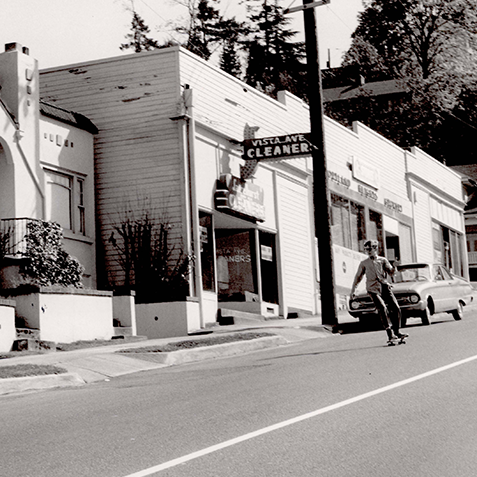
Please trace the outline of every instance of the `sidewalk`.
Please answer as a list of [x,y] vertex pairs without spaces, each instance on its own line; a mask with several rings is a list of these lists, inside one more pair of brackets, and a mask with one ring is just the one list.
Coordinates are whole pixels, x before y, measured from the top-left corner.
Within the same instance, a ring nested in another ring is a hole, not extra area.
[[[323,338],[334,336],[329,328],[322,325],[320,315],[303,318],[270,320],[266,321],[250,320],[242,320],[237,324],[225,326],[216,325],[206,330],[211,333],[172,338],[146,340],[70,351],[60,351],[36,355],[24,356],[0,360],[0,367],[24,364],[53,365],[66,369],[67,374],[0,379],[0,395],[55,387],[78,386],[98,381],[108,380],[117,376],[195,361],[235,355],[310,339]],[[212,336],[257,330],[271,333],[273,336],[212,346],[199,347],[167,353],[145,353],[121,354],[116,352],[123,349],[142,348],[191,339],[206,339]],[[339,323],[356,321],[346,312],[339,311]]]

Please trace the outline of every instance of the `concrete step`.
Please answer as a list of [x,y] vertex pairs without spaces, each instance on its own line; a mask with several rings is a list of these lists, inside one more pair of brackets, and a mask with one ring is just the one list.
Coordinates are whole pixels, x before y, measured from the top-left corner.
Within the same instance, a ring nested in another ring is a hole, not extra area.
[[125,336],[129,337],[133,336],[133,332],[132,327],[128,327],[114,326],[113,328],[114,332],[114,336]]
[[222,326],[238,324],[255,324],[273,319],[281,319],[278,317],[271,317],[265,316],[258,314],[247,312],[224,308],[219,308],[217,322]]

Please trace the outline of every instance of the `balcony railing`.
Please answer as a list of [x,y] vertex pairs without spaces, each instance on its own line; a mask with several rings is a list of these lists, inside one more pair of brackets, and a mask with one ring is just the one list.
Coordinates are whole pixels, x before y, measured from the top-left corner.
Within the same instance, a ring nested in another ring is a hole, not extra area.
[[0,238],[5,245],[6,257],[22,257],[25,253],[26,247],[26,243],[24,239],[27,232],[27,223],[37,220],[36,219],[26,218],[17,218],[15,219],[0,219]]
[[477,252],[468,252],[468,261],[469,265],[477,265]]

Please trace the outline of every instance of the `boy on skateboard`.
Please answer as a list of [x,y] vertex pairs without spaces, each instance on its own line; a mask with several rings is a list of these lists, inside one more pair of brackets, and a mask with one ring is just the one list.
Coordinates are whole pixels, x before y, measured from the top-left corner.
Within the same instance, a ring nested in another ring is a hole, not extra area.
[[364,244],[365,251],[368,255],[368,258],[362,261],[359,266],[351,288],[351,298],[354,298],[356,288],[363,277],[366,273],[366,288],[374,303],[384,328],[388,337],[388,345],[393,345],[398,341],[403,342],[408,335],[400,332],[401,311],[392,290],[391,285],[387,279],[388,275],[393,275],[395,270],[386,258],[378,256],[378,242],[375,240],[367,240]]

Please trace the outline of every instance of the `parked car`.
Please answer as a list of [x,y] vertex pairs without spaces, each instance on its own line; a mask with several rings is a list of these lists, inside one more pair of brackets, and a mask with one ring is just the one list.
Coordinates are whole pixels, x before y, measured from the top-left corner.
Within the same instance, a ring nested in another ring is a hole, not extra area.
[[[463,307],[473,301],[473,289],[468,281],[454,275],[443,265],[434,263],[412,263],[397,265],[392,281],[392,289],[402,311],[402,321],[401,326],[405,326],[408,317],[421,317],[423,325],[429,325],[432,314],[444,312],[451,313],[456,321],[463,318]],[[376,309],[370,296],[366,293],[356,294],[354,299],[350,299],[348,311],[351,315],[361,321],[371,318],[376,313]]]

